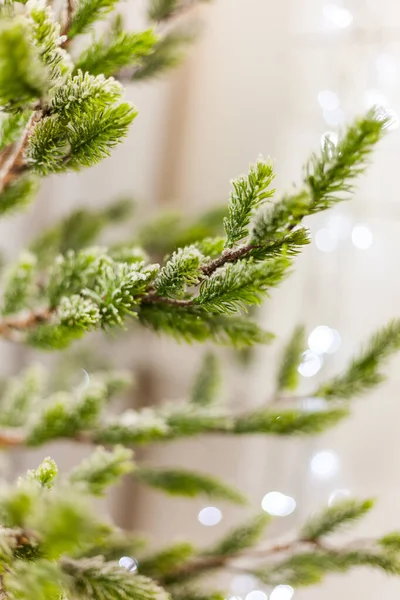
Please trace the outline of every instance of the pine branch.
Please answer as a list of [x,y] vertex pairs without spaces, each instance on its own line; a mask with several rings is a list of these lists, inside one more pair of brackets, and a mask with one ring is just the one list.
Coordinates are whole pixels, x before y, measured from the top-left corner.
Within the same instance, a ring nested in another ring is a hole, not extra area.
[[284,349],[277,377],[277,387],[278,391],[289,390],[294,390],[297,388],[299,376],[298,367],[301,361],[301,356],[305,348],[305,331],[303,325],[295,329],[290,340]]
[[352,360],[347,368],[342,375],[339,375],[321,385],[316,391],[316,396],[323,397],[329,400],[336,398],[349,399],[377,386],[385,379],[380,370],[385,362],[392,355],[400,349],[400,320],[392,320],[388,324],[373,335],[361,353]]

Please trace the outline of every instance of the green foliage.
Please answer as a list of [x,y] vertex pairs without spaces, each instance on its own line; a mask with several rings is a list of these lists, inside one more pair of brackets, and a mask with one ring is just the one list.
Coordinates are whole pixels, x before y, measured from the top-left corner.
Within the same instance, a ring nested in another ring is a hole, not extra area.
[[260,343],[269,343],[273,337],[271,333],[263,331],[255,322],[250,319],[239,316],[232,316],[208,314],[194,307],[171,307],[167,305],[161,307],[159,304],[146,304],[141,306],[138,315],[141,323],[155,330],[172,336],[179,341],[184,341],[188,343],[199,342],[204,342],[210,339],[220,345],[226,345],[241,348]]
[[28,121],[28,113],[22,112],[10,113],[0,112],[0,151],[4,150],[8,146],[16,142],[21,134]]
[[155,21],[159,21],[164,20],[172,16],[175,10],[182,4],[182,0],[151,0],[149,7],[148,14],[150,19]]
[[176,250],[171,258],[160,271],[155,280],[154,285],[157,292],[160,296],[171,297],[171,296],[180,297],[184,296],[186,291],[186,286],[196,285],[199,275],[199,267],[203,257],[194,245]]
[[231,314],[250,305],[259,305],[270,289],[282,282],[291,263],[288,259],[278,258],[263,262],[254,262],[250,260],[243,260],[228,264],[217,270],[207,279],[202,282],[199,296],[194,301],[206,310],[214,313]]
[[294,390],[297,388],[299,378],[298,367],[301,361],[301,356],[305,347],[305,332],[303,326],[298,326],[294,331],[291,338],[284,349],[281,359],[277,377],[277,387],[278,391],[289,390]]
[[235,422],[233,432],[238,434],[261,433],[265,433],[279,435],[287,435],[302,434],[311,435],[320,433],[326,429],[335,425],[349,415],[345,408],[334,408],[334,409],[312,412],[294,409],[290,410],[279,411],[267,409],[261,409],[243,416]]
[[31,413],[35,408],[40,394],[42,394],[45,382],[45,374],[43,368],[38,365],[31,365],[17,377],[8,379],[5,383],[0,402],[1,413],[0,422],[2,426],[18,427],[24,424]]
[[95,452],[74,469],[70,476],[70,481],[74,484],[79,483],[89,492],[94,495],[102,495],[107,488],[114,484],[124,475],[133,470],[133,455],[132,451],[121,446],[116,446],[112,451],[108,451],[101,447],[98,447]]
[[23,176],[11,184],[3,188],[0,192],[0,216],[14,213],[15,211],[25,207],[29,204],[36,193],[38,189],[38,183],[35,178],[28,176]]
[[374,504],[372,500],[359,501],[352,499],[346,499],[337,502],[310,519],[304,526],[300,534],[301,539],[314,542],[346,525],[348,525],[360,519],[371,510]]
[[182,496],[193,497],[200,495],[205,495],[210,498],[214,499],[230,501],[239,504],[245,504],[246,501],[243,495],[234,489],[222,483],[218,480],[212,477],[180,469],[161,469],[145,468],[139,467],[134,472],[134,476],[142,482],[155,488],[163,491],[169,494]]
[[44,66],[39,59],[39,54],[30,39],[30,33],[27,22],[22,18],[5,19],[0,25],[0,103],[14,109],[26,106],[32,102],[42,97],[46,90],[47,74]]
[[35,481],[41,485],[41,486],[49,489],[53,487],[55,479],[58,473],[58,469],[56,463],[50,457],[46,457],[43,461],[37,468],[33,470],[29,470],[26,475],[26,479]]
[[204,356],[200,369],[197,374],[192,387],[190,399],[193,404],[201,406],[207,406],[214,403],[220,387],[220,373],[218,360],[213,352],[207,352]]
[[105,16],[114,9],[114,8],[118,0],[79,0],[76,4],[68,31],[68,38],[71,39],[80,34],[87,32],[95,22]]
[[39,414],[35,415],[33,422],[29,430],[27,440],[27,444],[33,446],[40,445],[47,441],[57,438],[64,437],[73,437],[78,432],[94,425],[104,404],[106,395],[105,387],[98,382],[91,382],[83,391],[77,390],[73,403],[71,397],[59,392],[49,399]]
[[335,146],[327,137],[320,154],[312,157],[305,169],[304,186],[300,191],[285,197],[265,210],[258,213],[254,219],[250,240],[251,244],[270,244],[285,243],[285,238],[295,227],[299,225],[304,217],[327,209],[346,198],[354,188],[354,181],[365,169],[369,157],[373,148],[383,135],[388,123],[388,118],[381,118],[375,110],[371,110],[362,118],[356,120],[346,131]]
[[151,555],[146,556],[140,560],[140,571],[146,575],[156,579],[158,579],[168,574],[178,568],[193,556],[195,550],[191,544],[187,542],[178,542]]
[[35,285],[36,267],[36,259],[34,255],[26,251],[22,253],[18,262],[11,267],[6,274],[4,285],[2,312],[5,315],[15,313],[22,309],[31,301],[36,289]]
[[117,598],[136,598],[140,600],[167,600],[168,596],[156,583],[142,576],[135,575],[119,567],[114,563],[104,563],[101,556],[83,561],[68,560],[64,562],[63,567],[65,573],[69,575],[68,588],[73,597],[84,598],[90,598],[94,600],[113,600]]
[[123,91],[122,87],[117,81],[112,78],[107,78],[102,75],[94,76],[79,70],[75,76],[69,76],[62,86],[57,89],[51,101],[50,112],[57,114],[59,119],[65,123],[69,122],[79,112],[85,115],[96,109],[105,109],[108,105],[118,101],[121,97]]
[[33,563],[20,560],[15,562],[11,570],[5,577],[5,585],[7,592],[7,597],[13,600],[25,600],[29,598],[35,598],[35,600],[57,600],[62,594],[62,588],[60,584],[61,574],[57,565],[53,564],[46,560],[38,560]]
[[385,379],[380,370],[384,362],[400,349],[400,320],[392,320],[372,336],[362,352],[352,360],[343,374],[337,376],[321,385],[315,395],[329,400],[333,398],[338,398],[349,399],[360,394],[369,389],[375,387]]
[[268,189],[275,176],[271,162],[259,159],[256,165],[250,167],[249,174],[245,177],[240,177],[232,182],[233,190],[230,197],[228,212],[228,216],[224,219],[224,225],[226,233],[226,241],[225,246],[228,248],[232,247],[235,243],[239,242],[248,235],[248,228],[251,217],[255,209],[261,205],[267,198],[271,198],[275,191]]
[[72,69],[72,62],[67,54],[61,47],[60,26],[56,21],[53,13],[50,7],[40,0],[31,0],[27,3],[29,19],[31,27],[33,42],[38,51],[41,63],[45,65],[47,69],[47,84],[50,88],[59,83],[61,77],[65,76]]
[[90,73],[94,75],[102,74],[107,77],[112,75],[116,75],[122,69],[136,64],[142,57],[146,57],[152,50],[157,40],[156,36],[152,29],[136,33],[130,33],[123,31],[111,31],[87,48],[78,58],[75,69]]
[[249,522],[244,524],[233,530],[225,537],[214,546],[211,550],[206,553],[219,556],[230,556],[243,551],[256,545],[260,540],[266,528],[270,521],[270,517],[265,513],[252,518]]
[[64,85],[56,91],[52,100],[49,116],[42,118],[35,126],[29,141],[27,156],[30,168],[42,175],[93,165],[109,155],[111,150],[127,133],[128,127],[137,113],[129,103],[120,102],[122,87],[112,79],[105,79],[102,75],[95,77],[79,72],[73,77],[68,77]]
[[95,242],[104,228],[111,224],[121,222],[129,216],[131,208],[131,202],[123,199],[103,208],[96,210],[92,210],[84,208],[75,210],[50,228],[46,230],[33,240],[30,246],[30,250],[36,257],[40,266],[49,266],[50,264],[58,254],[66,254],[68,250],[79,250],[90,245]]
[[155,43],[151,52],[141,57],[133,71],[132,79],[141,81],[161,75],[180,64],[186,53],[187,48],[192,44],[196,37],[194,33],[184,30],[180,30],[176,28],[168,32]]

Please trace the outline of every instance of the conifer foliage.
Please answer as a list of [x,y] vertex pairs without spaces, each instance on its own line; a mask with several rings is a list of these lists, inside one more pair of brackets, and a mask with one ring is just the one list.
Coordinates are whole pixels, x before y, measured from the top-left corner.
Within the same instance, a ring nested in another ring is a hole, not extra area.
[[[2,382],[0,393],[0,446],[5,449],[39,447],[60,439],[94,445],[92,454],[69,473],[59,473],[51,457],[10,485],[4,482],[0,490],[0,597],[9,600],[144,600],[224,598],[227,590],[215,590],[209,575],[215,571],[241,567],[267,589],[281,583],[295,587],[319,583],[325,575],[363,565],[400,575],[400,534],[391,532],[366,544],[356,540],[346,546],[325,542],[330,535],[362,518],[374,506],[371,500],[347,499],[326,508],[308,520],[292,540],[275,546],[264,539],[270,517],[255,514],[208,549],[180,542],[150,553],[137,536],[121,531],[93,511],[92,501],[125,476],[165,493],[190,497],[199,496],[244,505],[247,499],[234,487],[205,474],[179,468],[161,469],[136,461],[132,447],[201,435],[314,435],[336,424],[350,413],[352,400],[383,381],[383,363],[400,348],[400,320],[394,320],[377,332],[342,372],[317,387],[311,395],[320,398],[324,406],[314,411],[302,405],[297,370],[304,347],[304,328],[296,328],[283,353],[277,375],[276,395],[258,409],[235,411],[220,401],[218,360],[212,352],[206,353],[186,402],[162,402],[155,407],[116,413],[109,405],[131,382],[128,373],[109,370],[93,371],[86,385],[58,384],[37,364]],[[99,234],[108,223],[122,221],[130,207],[123,201],[100,210],[77,210],[35,239],[15,263],[7,266],[2,278],[0,336],[10,342],[56,353],[93,330],[118,330],[130,322],[187,343],[205,342],[242,348],[272,342],[273,334],[262,329],[246,312],[262,302],[291,272],[295,258],[311,240],[304,219],[348,199],[374,148],[387,129],[388,119],[374,109],[348,126],[336,146],[330,141],[308,161],[299,187],[277,199],[271,186],[275,173],[271,161],[259,158],[246,174],[232,181],[232,191],[225,209],[207,214],[190,223],[182,223],[175,215],[164,215],[136,233],[136,238],[107,248],[96,245]],[[142,31],[126,31],[115,0],[67,0],[59,21],[50,2],[5,0],[0,6],[0,214],[5,216],[27,205],[45,176],[84,169],[104,159],[123,140],[138,110],[124,99],[123,81],[153,78],[177,63],[192,34],[174,23],[201,0],[149,0],[147,27]],[[104,19],[103,34],[95,33],[94,24]],[[83,36],[77,45],[75,39],[90,32],[93,42]]]

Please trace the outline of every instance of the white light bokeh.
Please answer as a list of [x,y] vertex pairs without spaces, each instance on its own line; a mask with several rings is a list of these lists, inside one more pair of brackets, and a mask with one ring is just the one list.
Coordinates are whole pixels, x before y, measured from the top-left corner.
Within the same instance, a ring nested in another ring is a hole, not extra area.
[[327,405],[327,401],[323,398],[317,397],[311,397],[301,400],[301,408],[306,412],[317,412],[325,409]]
[[330,111],[337,109],[340,105],[340,101],[338,95],[334,91],[330,90],[323,90],[318,93],[318,101],[322,109]]
[[328,479],[334,476],[338,472],[339,468],[339,460],[337,456],[334,452],[330,451],[322,451],[315,454],[311,460],[311,470],[316,477],[323,479]]
[[345,117],[344,112],[339,108],[338,108],[331,110],[326,110],[328,109],[323,110],[323,118],[327,125],[333,127],[341,125],[345,121]]
[[246,600],[268,600],[268,597],[266,593],[260,590],[253,590],[246,595]]
[[248,593],[256,587],[258,581],[256,577],[246,574],[238,575],[233,578],[231,584],[230,588],[233,593],[238,596],[242,596]]
[[326,140],[328,140],[335,146],[337,145],[338,141],[338,135],[336,132],[332,131],[326,131],[321,137],[321,147],[324,149]]
[[337,245],[337,239],[328,228],[322,228],[316,232],[315,237],[315,243],[318,249],[323,252],[328,253],[332,252],[336,249]]
[[341,344],[341,337],[339,333],[336,329],[331,329],[333,336],[333,341],[331,345],[327,351],[325,352],[328,354],[332,354],[334,353],[340,348]]
[[349,27],[353,21],[353,16],[351,12],[347,9],[341,6],[332,3],[328,3],[323,6],[322,11],[324,18],[326,22],[330,27],[335,28],[343,29]]
[[390,118],[390,123],[384,128],[388,130],[388,131],[392,131],[398,129],[400,125],[400,119],[398,113],[394,110],[390,108],[386,108],[388,109],[385,109],[385,115]]
[[397,76],[397,62],[395,57],[391,54],[386,52],[382,52],[376,57],[375,62],[376,67],[378,72],[379,82],[384,85],[388,85],[395,83]]
[[388,100],[384,94],[380,90],[374,89],[370,89],[365,91],[364,96],[364,104],[366,109],[369,109],[375,106],[384,107],[388,105]]
[[347,489],[337,489],[330,495],[328,500],[328,504],[330,507],[334,506],[337,502],[341,502],[340,501],[350,497],[351,495],[350,491]]
[[287,585],[277,585],[271,593],[270,598],[270,600],[290,600],[292,599],[294,594],[294,590],[291,586]]
[[350,218],[345,215],[341,214],[335,214],[330,216],[327,222],[327,227],[329,230],[332,237],[338,239],[346,239],[350,235],[351,229],[351,222]]
[[356,248],[365,250],[371,247],[373,240],[373,234],[369,226],[365,224],[358,224],[353,227],[352,234],[351,238],[353,243]]
[[137,560],[131,557],[124,556],[119,559],[119,566],[125,569],[130,572],[136,572],[138,568],[138,564]]
[[296,503],[295,499],[280,492],[273,491],[266,494],[263,499],[261,505],[263,510],[269,514],[273,516],[279,516],[283,517],[292,514],[296,508]]
[[318,354],[310,350],[306,350],[302,355],[302,361],[298,367],[298,372],[304,377],[312,377],[317,374],[323,365],[323,361],[322,357]]
[[325,325],[319,325],[313,329],[308,338],[308,344],[311,351],[318,354],[322,354],[328,352],[334,342],[334,334],[331,328]]
[[222,514],[221,510],[216,507],[210,506],[202,509],[198,514],[198,521],[203,525],[208,527],[217,525],[222,519]]

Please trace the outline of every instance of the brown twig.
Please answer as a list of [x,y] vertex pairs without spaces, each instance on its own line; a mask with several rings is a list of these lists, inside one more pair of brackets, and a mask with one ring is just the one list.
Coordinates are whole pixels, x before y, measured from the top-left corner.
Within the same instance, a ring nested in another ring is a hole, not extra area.
[[205,276],[210,276],[215,270],[223,266],[228,262],[233,262],[246,255],[253,250],[256,246],[248,244],[247,245],[243,245],[233,249],[225,249],[220,256],[208,262],[200,268],[202,272]]
[[15,179],[23,173],[27,168],[25,157],[25,153],[33,127],[39,121],[42,116],[42,110],[40,109],[32,112],[23,134],[20,139],[7,154],[7,156],[0,174],[0,191],[4,190],[4,188],[13,183]]
[[37,309],[14,316],[10,317],[7,317],[0,321],[0,335],[8,339],[14,339],[14,333],[28,330],[35,326],[49,321],[53,313],[52,309],[46,307],[41,309]]
[[61,47],[65,49],[71,44],[71,40],[68,36],[72,21],[72,17],[74,12],[74,0],[67,0],[67,2],[65,14],[65,18],[63,26],[61,30],[61,35],[66,37],[62,43],[61,42]]

